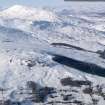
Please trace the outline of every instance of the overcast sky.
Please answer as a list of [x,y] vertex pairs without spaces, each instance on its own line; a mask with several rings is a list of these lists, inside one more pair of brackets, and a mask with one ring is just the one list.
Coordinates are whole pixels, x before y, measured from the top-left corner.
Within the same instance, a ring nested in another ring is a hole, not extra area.
[[[73,6],[73,4],[76,8],[76,5],[80,5],[80,7],[84,6],[84,3],[78,2],[64,2],[64,0],[0,0],[0,7],[9,7],[13,5],[21,5],[32,6],[36,7],[49,6],[54,6],[52,7],[57,6],[63,6],[66,5],[64,6],[71,5]],[[97,8],[99,6],[100,8],[103,4],[105,7],[105,2],[101,3],[97,2],[99,3],[94,3],[90,2],[92,3],[87,3],[85,1],[85,5],[86,4],[89,6],[89,5],[92,6],[97,5]]]
[[62,0],[0,0],[0,6],[5,7],[6,7],[16,4],[26,5],[31,6],[49,6],[60,5],[64,4],[64,1]]

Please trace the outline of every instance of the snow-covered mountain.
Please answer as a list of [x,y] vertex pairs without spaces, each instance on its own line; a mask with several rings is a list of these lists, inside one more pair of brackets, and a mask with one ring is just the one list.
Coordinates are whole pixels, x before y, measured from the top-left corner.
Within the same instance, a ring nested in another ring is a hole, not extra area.
[[1,12],[0,13],[0,17],[2,17],[6,19],[15,19],[19,18],[17,19],[30,20],[30,21],[33,20],[31,21],[38,20],[41,21],[39,20],[53,21],[51,22],[56,21],[57,17],[56,16],[53,12],[46,10],[33,8],[29,7],[31,8],[24,6],[18,5],[14,5],[16,6],[13,6]]
[[[102,26],[104,26],[104,15],[97,13],[97,10],[94,14],[90,11],[92,10],[88,11],[78,12],[78,13],[71,9],[63,9],[57,10],[59,9],[54,8],[54,10],[50,9],[33,8],[19,5],[14,6],[9,8],[5,10],[0,11],[0,93],[0,105],[105,105],[105,32]],[[101,20],[100,16],[103,16]]]

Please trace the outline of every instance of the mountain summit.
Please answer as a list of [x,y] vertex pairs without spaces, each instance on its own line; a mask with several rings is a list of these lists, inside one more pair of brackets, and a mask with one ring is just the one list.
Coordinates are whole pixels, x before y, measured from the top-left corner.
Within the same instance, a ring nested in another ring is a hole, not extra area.
[[51,21],[55,21],[57,18],[57,16],[52,12],[51,11],[38,8],[35,8],[24,6],[19,5],[15,5],[7,9],[0,12],[0,17],[12,19],[16,18],[20,19],[31,20],[35,21],[33,20],[40,20]]

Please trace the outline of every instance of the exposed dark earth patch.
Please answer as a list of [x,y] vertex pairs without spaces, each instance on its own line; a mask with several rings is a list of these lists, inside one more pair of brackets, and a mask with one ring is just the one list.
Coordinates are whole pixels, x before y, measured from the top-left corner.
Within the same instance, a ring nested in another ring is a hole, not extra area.
[[32,96],[30,100],[33,102],[40,103],[40,102],[44,102],[45,101],[47,96],[52,93],[54,92],[54,88],[50,87],[43,87],[36,83],[32,81],[28,81],[27,84],[28,89],[33,91],[32,92],[32,94],[31,92]]
[[62,46],[66,47],[73,48],[77,50],[79,50],[89,52],[95,53],[97,52],[87,50],[79,47],[68,44],[64,43],[53,43],[50,45],[57,46]]
[[72,78],[68,77],[69,78],[65,78],[61,79],[61,84],[64,86],[68,86],[77,87],[81,87],[83,85],[91,85],[91,82],[89,81],[76,80],[72,80]]
[[99,53],[101,58],[105,59],[105,50],[103,51],[97,51],[97,53]]
[[67,66],[71,68],[71,67],[83,72],[84,72],[95,75],[105,77],[105,68],[98,66],[98,65],[87,62],[83,62],[78,60],[72,59],[74,58],[70,58],[60,55],[53,55],[56,57],[53,57],[53,59],[54,61]]

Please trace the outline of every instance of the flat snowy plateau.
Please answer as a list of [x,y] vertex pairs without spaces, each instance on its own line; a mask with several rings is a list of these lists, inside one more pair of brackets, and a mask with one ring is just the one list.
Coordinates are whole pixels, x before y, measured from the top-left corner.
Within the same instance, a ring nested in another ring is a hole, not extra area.
[[0,11],[0,105],[105,105],[105,9],[101,10],[90,9],[84,10],[86,9],[79,10],[68,8],[64,8],[60,9],[56,8],[35,8],[18,5],[16,5],[9,8]]

